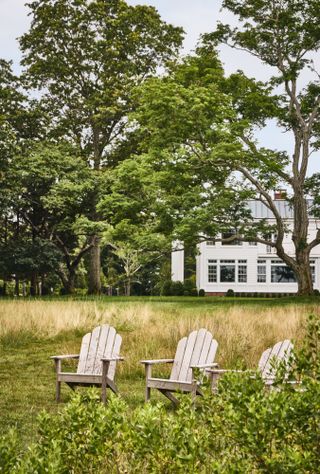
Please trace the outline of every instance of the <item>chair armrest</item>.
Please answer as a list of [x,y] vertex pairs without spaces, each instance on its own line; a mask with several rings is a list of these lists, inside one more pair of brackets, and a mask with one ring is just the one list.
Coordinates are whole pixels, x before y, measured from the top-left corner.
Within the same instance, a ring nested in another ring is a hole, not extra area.
[[242,370],[224,369],[207,369],[206,372],[208,372],[212,374],[216,374],[233,373],[243,373],[247,372]]
[[189,366],[193,369],[208,369],[212,367],[214,367],[218,368],[219,363],[213,363],[209,364],[202,364]]
[[56,360],[73,359],[77,359],[79,358],[79,354],[70,354],[68,355],[61,355],[51,356],[50,359]]
[[153,365],[163,363],[173,363],[174,361],[174,359],[160,359],[156,360],[142,360],[139,362],[145,365]]
[[114,356],[112,357],[105,357],[101,358],[102,363],[103,362],[105,362],[110,361],[108,362],[115,361],[123,361],[124,359],[124,357],[118,356]]

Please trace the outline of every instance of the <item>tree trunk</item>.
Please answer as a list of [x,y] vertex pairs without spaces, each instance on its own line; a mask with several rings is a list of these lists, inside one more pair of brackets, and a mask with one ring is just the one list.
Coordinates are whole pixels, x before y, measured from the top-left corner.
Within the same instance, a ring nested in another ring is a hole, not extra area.
[[294,228],[292,238],[295,247],[296,265],[294,269],[297,278],[298,286],[298,296],[309,296],[313,294],[313,285],[310,264],[310,252],[307,248],[309,221],[307,201],[304,195],[304,189],[301,180],[296,179],[294,183],[294,195],[293,200],[294,206]]
[[75,287],[75,277],[76,277],[75,273],[71,273],[73,274],[69,274],[69,276],[64,287],[66,291],[66,294],[72,295],[74,293]]
[[2,289],[3,287],[2,294],[3,296],[7,296],[7,281],[5,277],[3,281],[3,285]]
[[100,252],[100,238],[97,236],[93,236],[93,246],[90,252],[89,267],[89,277],[88,290],[88,294],[93,295],[100,295],[101,291],[101,279],[100,275],[101,271]]
[[312,296],[313,294],[313,285],[311,277],[310,268],[306,267],[304,268],[300,267],[299,270],[296,275],[297,276],[298,286],[298,293],[296,293],[300,296]]
[[34,272],[32,272],[30,280],[30,296],[36,296],[37,294],[37,274]]
[[311,269],[310,264],[309,253],[305,251],[300,251],[297,248],[296,253],[297,266],[295,272],[297,278],[298,286],[298,296],[309,296],[313,295],[313,286]]
[[125,283],[125,295],[127,296],[131,296],[131,280],[129,277]]
[[69,271],[67,275],[61,270],[62,271],[57,271],[57,273],[63,285],[65,292],[65,294],[70,295],[74,294],[75,286],[75,281],[76,275],[75,271]]
[[18,277],[15,277],[15,288],[14,292],[15,296],[19,296],[20,290],[20,281]]

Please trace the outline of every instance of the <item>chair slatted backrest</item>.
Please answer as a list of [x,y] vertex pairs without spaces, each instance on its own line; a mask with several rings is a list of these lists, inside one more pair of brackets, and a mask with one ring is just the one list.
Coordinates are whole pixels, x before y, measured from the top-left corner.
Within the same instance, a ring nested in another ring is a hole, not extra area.
[[277,343],[271,348],[269,348],[265,351],[263,353],[260,359],[258,366],[263,378],[266,380],[271,380],[275,378],[276,370],[279,363],[283,361],[287,364],[289,361],[293,346],[290,340],[285,340]]
[[213,363],[218,345],[217,341],[213,339],[212,333],[203,328],[198,331],[191,332],[188,337],[182,338],[178,343],[170,378],[172,380],[191,382],[192,378],[192,372],[191,367],[197,365],[209,364]]
[[[116,333],[116,330],[112,327],[108,325],[104,325],[94,328],[93,333],[88,333],[83,337],[81,346],[77,373],[102,375],[102,363],[101,359],[104,357],[110,357],[119,356],[122,339],[120,335]],[[116,361],[112,361],[109,366],[108,376],[112,381],[114,378],[116,366]]]

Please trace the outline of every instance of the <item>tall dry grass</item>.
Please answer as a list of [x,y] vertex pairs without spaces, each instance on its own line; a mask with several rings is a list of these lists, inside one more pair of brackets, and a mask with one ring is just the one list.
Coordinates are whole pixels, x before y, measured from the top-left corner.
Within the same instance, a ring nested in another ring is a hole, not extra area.
[[[294,339],[298,344],[303,335],[303,326],[306,315],[312,312],[320,314],[319,308],[314,306],[292,305],[282,307],[246,306],[240,304],[236,306],[209,305],[181,306],[169,303],[132,302],[114,303],[67,301],[3,301],[0,306],[0,341],[7,341],[20,335],[33,335],[41,340],[54,337],[67,331],[85,332],[102,323],[108,323],[116,327],[123,337],[122,352],[126,360],[120,371],[128,376],[133,375],[139,370],[139,360],[145,358],[157,358],[173,356],[178,340],[192,330],[204,327],[210,330],[219,343],[217,360],[222,366],[231,367],[238,363],[254,369],[263,350],[279,340],[286,338]],[[73,352],[79,349],[79,339],[74,342],[65,342],[61,350]]]

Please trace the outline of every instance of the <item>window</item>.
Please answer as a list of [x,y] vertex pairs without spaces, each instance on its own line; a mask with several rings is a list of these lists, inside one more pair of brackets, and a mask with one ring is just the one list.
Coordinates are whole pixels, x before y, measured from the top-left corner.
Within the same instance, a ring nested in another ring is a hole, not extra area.
[[235,264],[235,260],[221,260],[220,263],[220,282],[235,282],[235,270],[236,268]]
[[239,260],[238,263],[238,282],[241,283],[246,283],[247,281],[247,261],[245,260]]
[[271,260],[271,282],[274,283],[292,283],[296,282],[296,279],[293,271],[280,260]]
[[250,241],[249,244],[249,246],[257,246],[257,242]]
[[[236,234],[236,230],[232,230],[232,231],[222,233],[222,239],[226,239],[230,238]],[[222,245],[242,245],[242,242],[238,240],[233,240],[229,242],[223,242],[222,240]]]
[[266,260],[258,260],[257,263],[257,282],[260,283],[266,283],[267,278],[266,277]]
[[209,283],[213,283],[217,282],[217,261],[215,260],[209,260],[208,263],[208,281]]
[[209,239],[211,240],[207,240],[206,243],[207,246],[214,246],[215,244],[215,240],[213,239]]
[[208,283],[218,283],[216,282],[225,283],[247,283],[247,260],[216,260],[208,259]]
[[312,282],[315,283],[315,278],[316,274],[315,269],[315,265],[316,261],[314,260],[310,260],[310,266],[311,270]]

